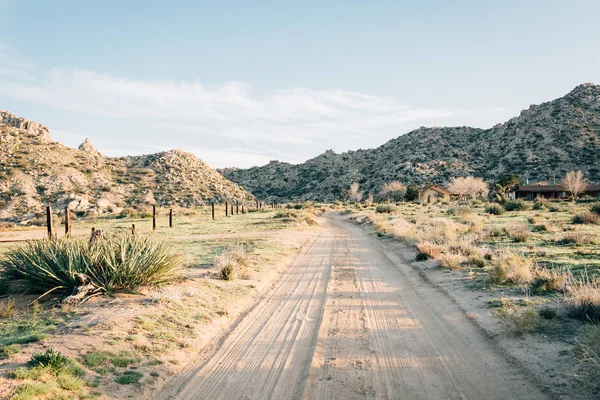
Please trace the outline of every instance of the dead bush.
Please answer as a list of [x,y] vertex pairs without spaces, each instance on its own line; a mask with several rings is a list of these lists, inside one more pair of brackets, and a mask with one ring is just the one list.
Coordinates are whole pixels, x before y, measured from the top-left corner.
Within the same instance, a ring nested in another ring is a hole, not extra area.
[[577,214],[572,218],[572,223],[575,224],[587,224],[596,225],[600,224],[600,215],[592,212],[588,212]]
[[215,258],[214,265],[223,280],[233,280],[248,263],[248,260],[246,252],[243,246],[239,245],[237,246],[233,246],[224,250],[220,255]]
[[489,273],[489,282],[497,284],[504,284],[508,283],[517,284],[525,284],[531,282],[534,277],[534,269],[532,261],[520,254],[514,252],[509,249],[501,249],[494,254],[491,261],[491,269]]
[[555,243],[558,245],[574,245],[578,246],[594,244],[595,242],[595,238],[593,235],[575,231],[573,232],[569,232],[560,237]]
[[437,259],[441,254],[443,249],[442,246],[427,241],[419,243],[416,247],[418,252],[416,259],[418,260]]
[[456,270],[461,268],[462,264],[465,260],[464,256],[458,254],[444,253],[439,256],[438,259],[440,266],[452,270]]
[[590,278],[586,273],[578,279],[572,276],[568,283],[565,298],[569,308],[569,314],[573,317],[586,320],[600,321],[600,278]]
[[508,227],[508,231],[511,239],[516,243],[524,243],[528,241],[530,234],[528,226],[520,224],[516,224]]
[[569,274],[562,271],[550,270],[552,269],[537,267],[534,272],[535,278],[530,285],[530,289],[535,293],[540,294],[556,292],[565,292],[570,278]]

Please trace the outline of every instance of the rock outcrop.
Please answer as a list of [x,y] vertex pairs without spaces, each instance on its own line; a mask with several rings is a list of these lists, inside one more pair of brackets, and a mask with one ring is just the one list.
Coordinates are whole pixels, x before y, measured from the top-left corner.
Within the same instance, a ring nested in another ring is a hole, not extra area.
[[6,125],[26,132],[35,135],[37,139],[43,142],[48,143],[52,141],[49,131],[47,127],[37,122],[28,120],[22,117],[18,117],[8,111],[4,111],[0,110],[0,125]]
[[265,166],[246,169],[226,169],[221,171],[226,177],[240,184],[258,197],[269,200],[304,200],[329,201],[340,198],[340,191],[354,182],[359,182],[364,193],[378,193],[385,182],[395,180],[422,185],[429,183],[445,185],[452,177],[468,175],[482,176],[491,182],[504,172],[516,173],[532,182],[559,179],[569,170],[582,169],[589,181],[600,182],[600,86],[584,83],[565,96],[540,105],[533,105],[518,116],[488,129],[465,127],[450,127],[420,128],[390,141],[375,149],[352,151],[340,154],[329,151],[301,164],[295,165],[274,161]]
[[68,207],[77,214],[93,214],[120,213],[125,207],[143,208],[152,205],[178,207],[186,207],[205,204],[210,201],[234,200],[252,202],[254,197],[238,185],[228,180],[190,153],[177,150],[162,153],[131,157],[105,157],[95,149],[88,139],[76,150],[51,141],[47,128],[40,124],[2,112],[0,128],[0,220],[8,220],[23,223],[40,217],[45,204],[51,204],[57,211]]

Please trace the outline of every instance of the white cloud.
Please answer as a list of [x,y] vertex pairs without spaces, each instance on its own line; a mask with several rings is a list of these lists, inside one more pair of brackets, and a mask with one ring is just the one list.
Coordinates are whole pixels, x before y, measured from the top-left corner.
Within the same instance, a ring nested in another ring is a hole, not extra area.
[[[231,81],[216,85],[206,85],[198,81],[151,81],[131,80],[79,69],[54,69],[46,73],[36,75],[31,66],[9,57],[0,46],[0,91],[5,99],[10,98],[29,104],[54,110],[64,114],[59,130],[75,131],[69,124],[69,114],[90,119],[89,134],[83,131],[81,136],[90,136],[94,141],[95,122],[100,119],[113,121],[111,130],[102,134],[113,144],[123,142],[121,154],[129,152],[140,153],[140,149],[126,143],[137,137],[144,137],[145,143],[159,147],[178,147],[192,151],[214,166],[247,166],[264,163],[273,158],[299,162],[316,155],[328,148],[339,150],[376,146],[419,125],[434,125],[439,121],[447,121],[475,114],[492,116],[495,123],[502,109],[465,110],[445,108],[413,108],[392,97],[375,96],[338,89],[318,90],[294,87],[263,93],[256,92],[248,83]],[[135,120],[136,131],[124,127]],[[9,104],[0,104],[5,109]]]

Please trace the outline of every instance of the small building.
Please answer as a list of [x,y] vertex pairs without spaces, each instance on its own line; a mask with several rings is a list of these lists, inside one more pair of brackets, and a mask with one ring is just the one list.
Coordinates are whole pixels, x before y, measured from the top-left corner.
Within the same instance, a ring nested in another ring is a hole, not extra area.
[[[570,194],[563,184],[548,184],[542,185],[538,184],[536,185],[519,185],[515,186],[514,191],[515,198],[520,198],[525,200],[546,199],[566,199],[570,197]],[[600,185],[592,185],[590,184],[580,196],[581,197],[587,196],[596,198],[600,198]]]
[[427,186],[420,192],[419,199],[421,202],[432,203],[439,201],[449,201],[453,193],[447,189],[443,187],[436,185]]

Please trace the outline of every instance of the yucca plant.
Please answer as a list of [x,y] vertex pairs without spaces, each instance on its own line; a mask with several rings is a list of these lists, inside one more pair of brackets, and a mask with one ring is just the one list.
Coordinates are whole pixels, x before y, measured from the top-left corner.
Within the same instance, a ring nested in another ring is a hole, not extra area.
[[122,234],[99,239],[91,243],[84,238],[45,239],[32,241],[25,246],[10,250],[0,263],[1,273],[5,279],[16,278],[24,279],[30,288],[38,292],[49,292],[72,293],[74,289],[82,284],[82,275],[100,292],[109,293],[115,291],[130,290],[143,286],[159,286],[173,278],[175,270],[181,267],[182,262],[180,257],[170,245],[152,235],[138,235]]

